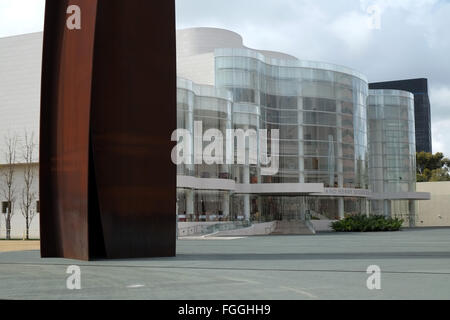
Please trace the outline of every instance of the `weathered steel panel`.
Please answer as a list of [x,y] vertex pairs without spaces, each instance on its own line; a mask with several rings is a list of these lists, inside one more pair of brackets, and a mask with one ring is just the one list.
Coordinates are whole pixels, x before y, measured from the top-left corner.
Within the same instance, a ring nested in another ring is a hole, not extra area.
[[[176,64],[175,41],[175,1],[119,0],[47,0],[44,45],[41,110],[40,183],[41,207],[41,251],[43,257],[61,257],[82,259],[175,256],[176,171],[170,159],[171,133],[176,128]],[[79,5],[82,13],[82,30],[66,29],[67,7],[72,4]]]
[[176,127],[176,62],[174,1],[126,0],[99,1],[97,21],[92,100],[92,120],[91,127],[94,165],[107,257],[175,256],[176,220],[176,169],[171,160],[171,133]]
[[[87,260],[89,256],[88,243],[88,180],[89,134],[92,69],[97,1],[87,0],[47,0],[45,23],[41,108],[40,183],[41,212],[40,217],[42,257],[67,257]],[[70,4],[77,4],[83,7],[83,28],[75,32],[66,29],[66,10]]]

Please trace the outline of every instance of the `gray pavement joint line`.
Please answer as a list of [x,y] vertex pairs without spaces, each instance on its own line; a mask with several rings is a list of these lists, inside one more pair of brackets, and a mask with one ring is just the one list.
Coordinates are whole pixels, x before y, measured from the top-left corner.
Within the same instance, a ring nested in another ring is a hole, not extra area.
[[[358,270],[347,270],[319,269],[315,270],[309,269],[284,269],[252,268],[238,268],[202,267],[188,266],[184,267],[168,266],[160,265],[162,266],[143,266],[135,265],[137,266],[125,265],[96,265],[76,264],[80,267],[101,268],[124,268],[147,269],[178,269],[201,270],[210,270],[233,271],[266,271],[289,272],[307,272],[330,273],[367,273],[366,271]],[[410,274],[433,275],[450,275],[450,272],[438,272],[416,271],[383,271],[383,274]],[[0,263],[0,266],[4,265],[17,266],[19,265],[31,267],[43,267],[62,266],[66,267],[71,264],[44,264],[22,263]]]

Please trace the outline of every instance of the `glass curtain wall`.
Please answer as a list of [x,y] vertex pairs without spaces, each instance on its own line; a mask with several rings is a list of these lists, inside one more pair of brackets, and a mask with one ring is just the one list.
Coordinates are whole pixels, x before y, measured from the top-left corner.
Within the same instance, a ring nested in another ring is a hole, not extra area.
[[[203,164],[194,164],[194,157],[195,123],[201,123],[201,133],[203,134],[211,129],[219,130],[223,137],[226,137],[227,130],[232,128],[231,113],[233,101],[232,92],[223,89],[219,89],[209,86],[197,85],[188,80],[178,78],[177,83],[177,128],[187,130],[192,134],[189,143],[191,152],[190,156],[192,165],[177,165],[177,175],[182,176],[190,176],[198,178],[215,179],[231,179],[231,166],[226,164],[227,149],[232,149],[224,140],[223,149],[223,164],[208,165],[203,162]],[[178,213],[181,221],[223,221],[229,219],[229,206],[230,192],[178,189]],[[203,141],[202,152],[212,141]]]
[[[407,92],[395,90],[371,90],[368,100],[369,146],[370,154],[369,169],[372,192],[386,194],[415,192],[416,180],[416,152],[414,106],[414,96]],[[372,201],[372,214],[378,214],[402,216],[408,213],[408,201],[394,200]]]
[[[258,176],[258,167],[248,170],[239,168],[234,176],[237,182],[282,183],[321,183],[330,188],[349,188],[368,189],[367,118],[366,102],[368,91],[367,80],[361,75],[346,68],[332,65],[294,60],[282,60],[270,59],[250,49],[216,49],[216,86],[232,91],[234,96],[233,121],[235,128],[243,128],[280,129],[280,170],[276,176]],[[259,215],[275,216],[281,212],[289,218],[296,217],[301,218],[306,213],[305,201],[297,197],[276,197],[276,200],[264,199],[260,201],[271,201],[270,207],[275,207],[280,209],[258,211]],[[252,205],[249,196],[244,202],[245,214],[249,217]],[[339,198],[341,208],[344,208],[344,198]],[[242,203],[242,197],[233,197]]]

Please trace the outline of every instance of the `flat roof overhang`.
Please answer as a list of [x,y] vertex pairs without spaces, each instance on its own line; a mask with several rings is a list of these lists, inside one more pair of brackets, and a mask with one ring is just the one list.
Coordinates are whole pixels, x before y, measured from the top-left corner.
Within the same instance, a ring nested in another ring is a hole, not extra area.
[[323,183],[277,183],[255,184],[239,184],[230,179],[222,179],[200,178],[189,176],[177,176],[177,187],[186,189],[203,190],[229,191],[238,194],[282,195],[294,196],[295,195],[306,195],[326,197],[347,197],[366,198],[370,200],[431,200],[431,194],[424,192],[388,193],[373,193],[369,190],[363,189],[337,188],[325,188]]
[[177,176],[177,187],[182,188],[200,190],[206,190],[229,191],[239,194],[248,194],[285,195],[299,195],[325,192],[324,184],[318,183],[278,183],[256,184],[237,184],[234,180],[226,179],[221,179],[199,178],[188,176]]
[[324,185],[320,183],[269,183],[265,184],[237,184],[235,193],[246,194],[274,195],[302,195],[315,193],[324,191]]
[[341,188],[340,188],[324,188],[324,192],[320,193],[315,193],[311,195],[313,196],[328,197],[343,197],[364,198],[369,198],[372,196],[372,192],[370,190],[364,189]]
[[372,200],[431,200],[431,193],[423,192],[406,192],[402,193],[373,193],[371,197],[369,198]]

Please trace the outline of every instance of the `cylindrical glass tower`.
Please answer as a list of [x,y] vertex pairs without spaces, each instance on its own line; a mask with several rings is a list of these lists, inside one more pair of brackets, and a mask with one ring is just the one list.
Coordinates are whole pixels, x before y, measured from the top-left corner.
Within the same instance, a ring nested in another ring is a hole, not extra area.
[[370,90],[368,101],[368,133],[370,157],[369,164],[370,181],[372,192],[378,195],[379,200],[372,201],[372,213],[397,216],[409,215],[409,205],[408,200],[383,200],[383,194],[387,199],[389,195],[402,193],[415,192],[416,180],[416,154],[414,108],[414,95],[408,92],[396,90]]
[[[210,142],[203,141],[203,134],[211,129],[218,130],[226,138],[227,129],[231,129],[231,111],[233,102],[232,93],[226,90],[204,85],[198,85],[188,80],[177,78],[177,125],[179,129],[185,129],[191,133],[190,148],[191,152],[190,156],[192,165],[177,165],[177,176],[189,176],[197,178],[214,179],[231,179],[231,167],[223,158],[223,164],[208,165],[204,163],[195,165],[195,123],[201,123],[200,139],[202,143],[201,152]],[[230,192],[215,190],[210,190],[178,188],[177,193],[178,215],[181,221],[223,221],[229,219],[229,206]],[[225,158],[228,146],[225,141],[223,148],[223,155]]]

